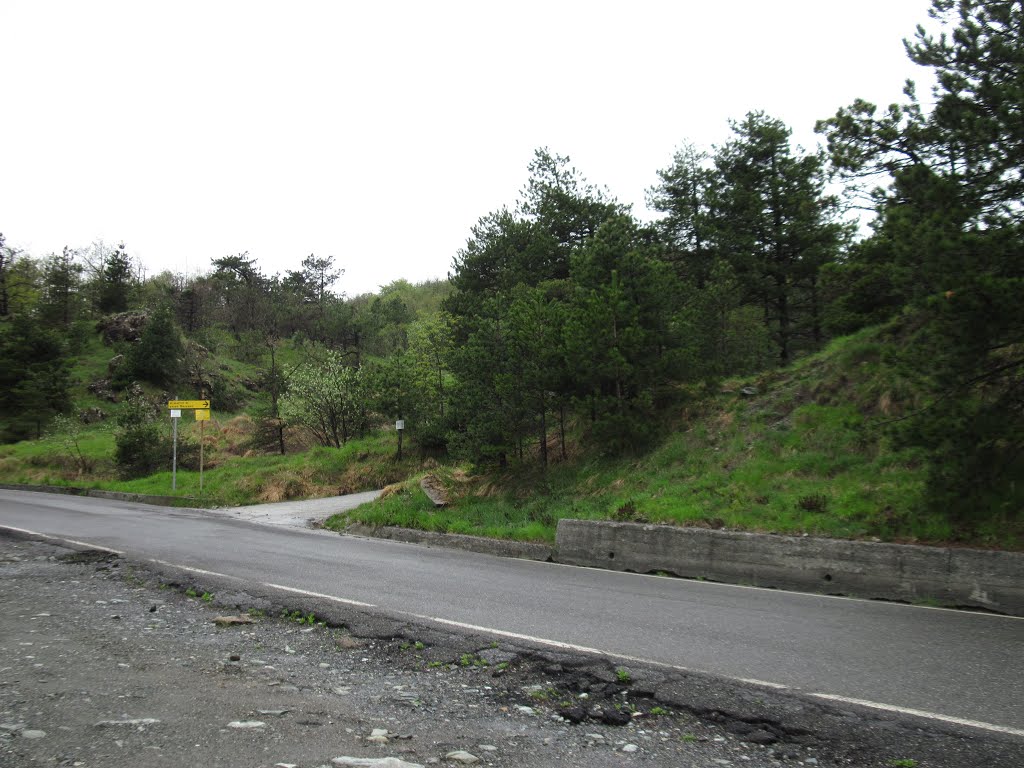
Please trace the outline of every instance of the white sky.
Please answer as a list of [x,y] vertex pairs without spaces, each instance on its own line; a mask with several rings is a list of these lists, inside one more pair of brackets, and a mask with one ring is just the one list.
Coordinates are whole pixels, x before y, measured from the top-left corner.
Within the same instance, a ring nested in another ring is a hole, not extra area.
[[813,124],[859,96],[882,105],[898,99],[905,78],[915,78],[924,97],[927,73],[907,61],[901,41],[927,20],[928,0],[689,0],[458,2],[139,2],[4,0],[0,5],[0,229],[11,244],[39,257],[63,247],[123,241],[150,271],[205,272],[212,258],[248,251],[268,274],[296,268],[308,254],[333,255],[346,272],[340,289],[353,296],[402,277],[414,281],[444,277],[478,217],[517,200],[535,147],[568,155],[585,176],[650,220],[643,196],[683,140],[709,148],[729,138],[728,120],[760,108],[788,123],[803,146],[814,146]]

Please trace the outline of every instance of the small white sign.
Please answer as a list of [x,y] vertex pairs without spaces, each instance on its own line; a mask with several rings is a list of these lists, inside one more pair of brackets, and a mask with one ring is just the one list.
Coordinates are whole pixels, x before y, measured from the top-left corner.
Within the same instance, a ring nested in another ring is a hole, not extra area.
[[399,420],[397,421],[396,422],[396,430],[404,430],[405,426],[405,421],[403,420]]
[[171,409],[170,411],[170,415],[172,419],[175,418],[180,418],[181,416],[181,410],[177,409]]

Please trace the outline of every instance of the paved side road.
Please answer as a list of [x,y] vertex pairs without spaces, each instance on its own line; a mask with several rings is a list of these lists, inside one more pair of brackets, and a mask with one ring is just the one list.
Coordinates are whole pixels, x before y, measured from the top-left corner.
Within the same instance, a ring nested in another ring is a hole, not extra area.
[[[328,767],[338,758],[397,758],[411,765],[478,763],[496,766],[753,766],[890,766],[899,760],[913,760],[922,768],[1024,765],[1024,740],[825,707],[794,696],[687,675],[665,676],[639,666],[617,668],[594,658],[532,651],[486,637],[451,633],[305,600],[287,606],[214,580],[191,583],[183,572],[154,570],[104,552],[74,552],[48,543],[0,538],[0,765],[21,768],[37,765],[131,767],[190,765]],[[253,616],[255,623],[219,628],[212,620],[225,614]],[[312,624],[279,618],[284,611],[318,612]],[[756,710],[763,716],[738,718],[735,712]]]
[[335,514],[352,509],[375,500],[382,491],[369,491],[342,496],[296,501],[270,503],[237,507],[215,508],[206,511],[214,514],[266,525],[290,527],[307,528],[314,522],[320,522]]

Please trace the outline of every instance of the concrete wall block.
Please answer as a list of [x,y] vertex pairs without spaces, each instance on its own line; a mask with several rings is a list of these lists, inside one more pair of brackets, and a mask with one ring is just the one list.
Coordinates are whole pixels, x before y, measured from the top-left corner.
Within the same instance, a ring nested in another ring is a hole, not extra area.
[[449,534],[387,526],[379,527],[370,526],[359,523],[353,523],[346,527],[346,533],[363,536],[388,539],[402,542],[447,547],[496,556],[545,561],[553,561],[553,551],[550,546],[536,543],[486,538],[459,534]]
[[646,573],[662,571],[685,577],[834,594],[909,601],[927,600],[949,605],[979,607],[1024,616],[1024,553],[1001,552],[762,534],[616,522],[563,519],[559,522],[556,540],[556,559],[563,563]]

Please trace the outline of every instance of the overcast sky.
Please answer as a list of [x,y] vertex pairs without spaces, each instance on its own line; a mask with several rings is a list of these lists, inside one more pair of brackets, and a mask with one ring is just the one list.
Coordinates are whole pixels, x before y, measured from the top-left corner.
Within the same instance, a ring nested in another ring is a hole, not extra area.
[[112,244],[122,240],[150,271],[206,272],[212,258],[248,251],[268,274],[297,268],[303,256],[332,256],[346,272],[341,289],[353,296],[402,277],[414,281],[444,277],[479,216],[517,201],[535,147],[566,155],[591,183],[604,186],[646,221],[645,193],[684,140],[709,148],[729,138],[728,120],[760,108],[788,123],[803,146],[815,146],[814,123],[859,97],[884,105],[897,99],[907,76],[924,83],[927,74],[907,61],[901,41],[927,20],[928,0],[733,0],[445,2],[137,2],[5,0],[0,4],[0,229],[12,244],[37,256],[102,240]]

